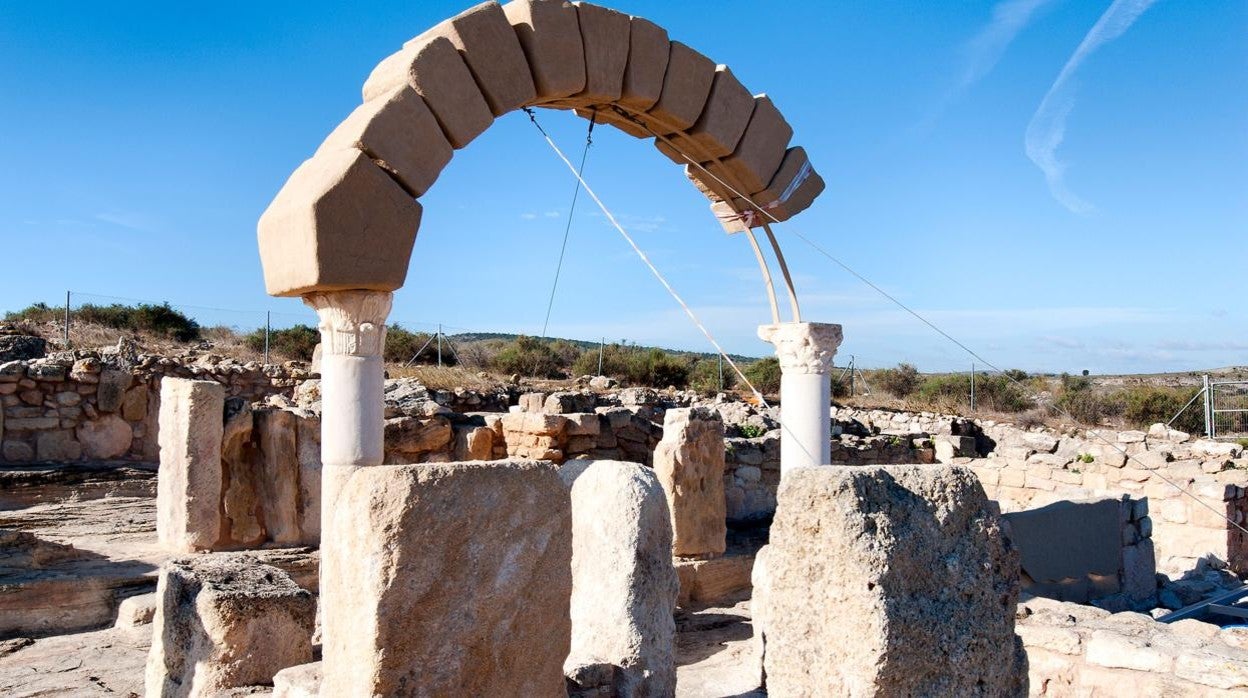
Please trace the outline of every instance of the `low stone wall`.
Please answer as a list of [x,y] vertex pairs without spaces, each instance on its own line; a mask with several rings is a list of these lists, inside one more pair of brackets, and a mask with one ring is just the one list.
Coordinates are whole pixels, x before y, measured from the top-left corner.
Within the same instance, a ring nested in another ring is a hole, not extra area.
[[1225,628],[1195,620],[1184,620],[1171,624],[1158,623],[1146,615],[1127,612],[1114,614],[1094,607],[1041,599],[1021,601],[1015,629],[1027,649],[1030,695],[1059,696],[1113,695],[1130,696],[1242,696],[1248,688],[1248,628]]
[[166,376],[216,381],[224,386],[227,394],[258,402],[276,394],[290,395],[296,385],[310,375],[301,364],[267,365],[244,363],[209,354],[174,358],[136,353],[123,342],[117,350],[101,352],[87,351],[60,352],[41,359],[12,361],[0,365],[0,464],[116,460],[155,462],[160,458],[157,440],[160,382]]

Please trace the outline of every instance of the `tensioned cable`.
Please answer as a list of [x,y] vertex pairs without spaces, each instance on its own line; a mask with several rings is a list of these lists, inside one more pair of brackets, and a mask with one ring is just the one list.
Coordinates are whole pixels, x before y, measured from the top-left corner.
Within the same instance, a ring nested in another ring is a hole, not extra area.
[[663,286],[677,302],[695,325],[728,363],[764,407],[769,407],[764,397],[755,387],[726,352],[693,311],[671,285],[596,194],[566,156],[558,147],[537,120],[535,112],[529,106],[523,109],[548,144],[574,175],[588,194],[594,201],[616,230],[620,233]]
[[577,174],[577,180],[569,209],[555,274],[550,294],[541,336],[546,337],[549,322],[564,259],[574,214],[581,186],[581,179],[592,143],[592,136],[597,111],[590,117],[586,140]]
[[[796,230],[791,230],[796,237],[906,312],[1010,381],[1025,390],[1026,386],[980,355],[908,306],[903,303]],[[666,144],[691,164],[723,186],[735,196],[740,198],[764,216],[777,224],[782,222],[771,213],[768,207],[762,206],[695,160],[665,136],[657,133],[646,124],[628,112],[617,107],[616,111]],[[1248,535],[1248,528],[1234,521],[1225,514],[1196,496],[1155,468],[1150,468],[1117,444],[1108,440],[1097,430],[1085,430],[1093,437],[1121,454],[1144,470],[1155,474],[1160,479],[1244,533]],[[1053,407],[1072,421],[1077,421],[1069,411],[1054,402]]]

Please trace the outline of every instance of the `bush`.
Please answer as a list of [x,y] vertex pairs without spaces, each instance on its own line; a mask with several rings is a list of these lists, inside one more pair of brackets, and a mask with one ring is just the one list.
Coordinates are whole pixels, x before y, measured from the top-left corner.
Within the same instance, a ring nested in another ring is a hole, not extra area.
[[[1123,416],[1128,423],[1138,428],[1145,428],[1155,423],[1167,423],[1192,399],[1192,393],[1183,389],[1164,388],[1151,386],[1137,386],[1122,391],[1124,405]],[[1176,429],[1190,433],[1202,433],[1205,427],[1203,414],[1196,403],[1180,413],[1171,426]]]
[[[292,360],[311,361],[316,346],[320,340],[319,330],[306,325],[300,324],[290,328],[271,330],[269,336],[270,358],[277,356]],[[245,336],[243,340],[245,346],[258,353],[263,353],[265,342],[265,329],[258,329]]]
[[141,304],[130,306],[119,304],[101,305],[85,304],[72,312],[71,321],[100,325],[114,329],[136,332],[146,332],[161,337],[181,342],[188,342],[200,339],[200,327],[198,323],[181,312],[172,308],[167,302],[159,305]]
[[[412,360],[418,350],[425,346],[431,335],[424,333],[414,333],[396,324],[388,327],[383,356],[386,362],[404,364]],[[436,349],[426,348],[417,359],[417,363],[430,364],[437,364],[437,354]],[[446,349],[443,353],[443,364],[450,365],[456,364],[453,353]]]
[[[975,374],[976,409],[1003,412],[1019,412],[1033,408],[1035,404],[1018,386],[1002,375]],[[920,400],[939,409],[953,411],[970,408],[971,375],[967,374],[949,374],[925,378],[917,392]]]
[[1063,390],[1055,402],[1055,406],[1077,421],[1092,426],[1100,425],[1104,420],[1121,415],[1123,407],[1121,400],[1113,395],[1101,395],[1089,390]]
[[753,385],[755,389],[764,394],[777,394],[780,388],[781,376],[781,371],[778,359],[774,357],[766,357],[752,363],[742,371]]
[[[712,358],[698,360],[690,371],[689,378],[689,387],[702,393],[715,393],[721,390],[718,359]],[[726,362],[723,366],[723,382],[722,389],[726,390],[732,388],[736,383],[736,374]]]
[[548,378],[560,378],[564,376],[561,363],[558,356],[549,343],[536,338],[522,335],[504,344],[491,360],[491,369],[499,373]]
[[53,308],[42,302],[32,304],[23,309],[6,313],[4,318],[6,322],[13,322],[26,321],[34,323],[63,322],[63,308]]
[[[689,384],[691,368],[689,359],[673,355],[656,348],[647,351],[621,344],[612,344],[602,348],[602,374],[615,378],[631,385],[661,388],[672,386],[683,388]],[[599,349],[591,349],[583,352],[572,364],[573,373],[577,375],[593,375],[598,373]]]
[[923,381],[914,365],[906,363],[900,363],[896,368],[877,370],[873,378],[878,387],[898,398],[904,398],[912,394]]

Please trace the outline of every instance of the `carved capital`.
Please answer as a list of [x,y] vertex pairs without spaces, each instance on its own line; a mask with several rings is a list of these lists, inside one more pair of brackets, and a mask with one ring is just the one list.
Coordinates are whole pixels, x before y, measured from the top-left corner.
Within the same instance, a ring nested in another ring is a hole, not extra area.
[[383,350],[386,332],[385,322],[391,308],[393,294],[389,292],[351,290],[353,291],[321,292],[313,293],[303,296],[304,303],[316,310],[320,319],[319,326],[322,342],[322,352],[327,355],[380,356]]
[[837,349],[843,340],[842,325],[822,323],[781,323],[758,326],[758,337],[776,346],[776,352],[783,373],[826,374],[830,368]]

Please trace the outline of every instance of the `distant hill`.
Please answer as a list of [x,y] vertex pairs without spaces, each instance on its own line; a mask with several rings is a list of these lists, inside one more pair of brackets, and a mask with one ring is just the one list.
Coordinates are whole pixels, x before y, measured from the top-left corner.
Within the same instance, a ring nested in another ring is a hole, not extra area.
[[[446,336],[453,341],[464,342],[472,342],[496,340],[503,341],[512,341],[522,335],[508,333],[486,332],[465,332]],[[701,359],[713,359],[719,355],[714,352],[702,352],[674,349],[663,347],[626,343],[623,345],[639,350],[646,351],[657,349],[672,355],[690,357]],[[552,343],[558,341],[566,342],[584,350],[596,349],[601,342],[576,339],[553,337],[541,338],[545,342]],[[755,361],[762,357],[733,354],[727,354],[733,361],[747,363]],[[621,342],[607,342],[608,346]]]

